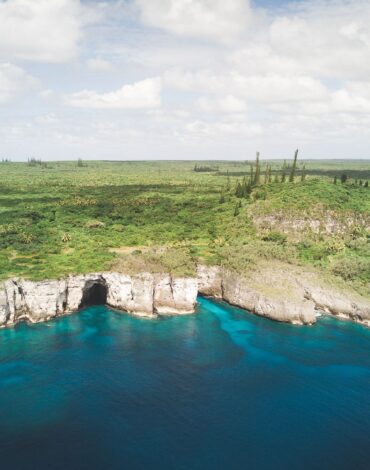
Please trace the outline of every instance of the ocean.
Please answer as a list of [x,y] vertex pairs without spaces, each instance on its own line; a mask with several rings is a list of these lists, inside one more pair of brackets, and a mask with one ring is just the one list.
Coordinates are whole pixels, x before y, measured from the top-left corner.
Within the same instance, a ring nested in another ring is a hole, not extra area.
[[171,469],[290,469],[368,469],[370,465],[370,330],[359,325],[322,316],[314,327],[291,326],[270,321],[220,302],[200,298],[196,314],[148,320],[116,312],[102,306],[88,308],[78,313],[35,325],[21,324],[0,331],[0,470]]

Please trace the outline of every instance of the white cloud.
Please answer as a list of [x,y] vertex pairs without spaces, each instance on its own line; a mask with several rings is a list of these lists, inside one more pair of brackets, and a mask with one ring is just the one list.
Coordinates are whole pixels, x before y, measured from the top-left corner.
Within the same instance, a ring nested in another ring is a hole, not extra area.
[[370,45],[370,32],[368,26],[370,19],[370,5],[368,1],[358,0],[352,0],[346,1],[340,0],[335,2],[323,1],[304,2],[302,7],[293,14],[279,16],[274,18],[269,29],[269,42],[279,60],[294,61],[298,70],[302,73],[316,74],[322,77],[351,78],[358,79],[368,77],[370,73],[369,49]]
[[350,82],[343,88],[333,93],[332,98],[332,102],[333,110],[338,112],[355,113],[355,114],[360,113],[370,114],[370,84],[367,82]]
[[266,43],[257,43],[253,42],[240,49],[233,51],[227,59],[231,66],[246,75],[264,75],[273,73],[282,75],[301,74],[306,71],[300,62],[275,51],[273,45]]
[[211,99],[208,97],[204,97],[199,98],[197,103],[199,110],[209,113],[219,112],[224,113],[237,113],[244,112],[247,107],[245,101],[241,100],[237,98],[232,95],[228,95],[217,99]]
[[32,77],[26,73],[23,69],[14,65],[7,63],[2,63],[0,66],[0,104],[3,104],[11,100],[17,96],[17,95],[32,89],[37,85],[37,81]]
[[209,122],[201,120],[198,120],[190,122],[185,126],[185,132],[195,136],[204,137],[210,137],[214,139],[221,137],[233,135],[239,135],[245,137],[255,137],[263,134],[263,127],[258,123],[252,123],[245,120],[231,119],[233,120],[227,120],[215,122]]
[[86,63],[88,68],[93,71],[102,72],[111,71],[113,68],[111,63],[110,62],[99,57],[95,57],[97,58],[88,59]]
[[35,119],[35,123],[39,125],[48,125],[46,126],[54,125],[58,124],[60,121],[56,115],[54,114],[56,113],[48,113],[48,114],[37,116]]
[[70,60],[77,55],[78,43],[81,37],[82,20],[84,12],[78,0],[9,0],[0,2],[0,56],[14,59],[14,58],[58,63]]
[[52,90],[50,89],[43,89],[39,94],[39,95],[43,100],[47,100],[51,98],[53,95],[54,94]]
[[[303,0],[289,4],[285,1],[277,8],[257,9],[259,1],[237,0],[57,0],[0,0],[0,62],[8,62],[15,65],[0,66],[0,98],[3,120],[1,146],[19,152],[18,148],[49,147],[47,154],[83,154],[90,144],[89,153],[94,157],[111,155],[121,159],[123,142],[132,144],[129,158],[147,157],[149,144],[152,157],[213,158],[246,157],[248,151],[259,148],[267,155],[282,156],[288,141],[294,140],[313,156],[366,156],[370,143],[370,0]],[[31,75],[37,74],[41,83],[32,97],[12,103],[25,90],[32,90],[34,85]],[[24,61],[65,62],[75,59],[74,63],[35,65]],[[109,109],[142,109],[142,112],[119,112],[112,114]],[[136,77],[157,77],[133,83]],[[85,19],[85,11],[99,21]],[[100,109],[87,113],[77,108]],[[73,111],[60,104],[74,107]]]
[[[370,82],[351,81],[345,83],[342,87],[329,93],[325,99],[316,101],[311,101],[295,103],[270,103],[268,108],[277,113],[284,114],[297,114],[309,116],[317,116],[324,119],[325,115],[331,116],[333,123],[343,118],[343,114],[347,114],[346,119],[351,115],[357,120],[359,114],[367,114],[370,116]],[[342,113],[340,117],[338,113]]]
[[142,80],[130,85],[125,85],[117,91],[100,94],[95,91],[85,90],[75,93],[66,97],[65,102],[69,106],[86,108],[115,109],[137,109],[156,108],[161,105],[161,80],[157,77]]
[[249,0],[143,0],[136,0],[141,12],[142,19],[147,25],[154,26],[175,34],[187,36],[212,38],[220,40],[224,42],[244,31],[249,21],[251,13],[249,5]]
[[235,70],[226,74],[222,73],[217,74],[208,70],[199,70],[195,72],[183,71],[179,69],[168,70],[164,75],[164,80],[167,85],[175,89],[186,91],[209,92],[207,93],[227,95],[231,94],[251,101],[264,103],[273,102],[318,100],[323,99],[328,95],[326,87],[318,80],[308,76],[296,76],[272,74],[270,75],[257,75],[249,76],[242,74]]

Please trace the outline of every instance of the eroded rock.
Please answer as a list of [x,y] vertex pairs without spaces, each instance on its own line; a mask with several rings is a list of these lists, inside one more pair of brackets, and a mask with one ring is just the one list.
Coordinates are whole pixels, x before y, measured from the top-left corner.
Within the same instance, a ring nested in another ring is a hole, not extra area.
[[[134,276],[128,276],[121,273],[108,273],[94,273],[77,276],[70,276],[62,280],[52,280],[36,282],[14,279],[6,281],[0,288],[0,326],[4,326],[14,324],[21,320],[26,320],[32,322],[44,321],[57,316],[71,313],[91,304],[91,299],[97,299],[97,303],[105,303],[109,306],[138,316],[154,317],[160,314],[176,314],[193,313],[195,308],[197,292],[197,279],[173,278],[167,275],[159,275],[155,276],[149,273],[144,273]],[[100,293],[96,298],[96,292],[89,292],[89,289],[95,289],[100,286]]]
[[198,289],[199,293],[205,296],[216,298],[222,298],[222,271],[220,267],[216,266],[206,266],[200,265],[197,267]]
[[370,302],[363,299],[361,300],[349,298],[346,296],[335,291],[329,291],[319,288],[308,287],[305,291],[306,298],[312,300],[315,304],[317,309],[323,312],[352,320],[363,324],[370,327]]
[[198,292],[198,284],[196,279],[192,278],[173,278],[169,275],[164,277],[163,276],[157,277],[155,285],[154,296],[154,308],[155,312],[162,315],[167,314],[172,315],[193,313],[195,308],[196,299]]
[[314,303],[303,298],[301,301],[286,299],[276,299],[267,297],[260,293],[254,289],[249,287],[247,281],[241,277],[237,276],[233,273],[225,271],[222,276],[223,292],[223,299],[229,303],[240,307],[262,316],[281,322],[286,322],[294,324],[312,324],[316,322],[315,307]]
[[0,284],[0,326],[12,325],[21,320],[37,322],[76,311],[95,302],[105,304],[111,307],[137,316],[154,317],[158,315],[172,315],[194,313],[197,294],[223,299],[229,303],[273,320],[295,324],[308,325],[315,323],[317,311],[329,313],[370,326],[370,302],[365,299],[353,297],[330,288],[318,287],[314,284],[313,279],[287,268],[279,271],[272,269],[268,272],[262,271],[248,278],[216,266],[198,266],[197,278],[175,278],[167,274],[155,275],[148,273],[132,276],[119,273],[93,273],[77,276],[70,276],[65,279],[35,282],[18,279],[12,279]]

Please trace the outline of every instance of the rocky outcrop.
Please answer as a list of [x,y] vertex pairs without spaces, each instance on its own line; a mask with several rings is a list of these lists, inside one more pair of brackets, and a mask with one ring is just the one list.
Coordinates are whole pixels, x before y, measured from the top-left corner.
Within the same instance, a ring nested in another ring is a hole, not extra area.
[[[118,273],[108,273],[104,275],[108,285],[107,304],[112,307],[139,316],[151,317],[155,316],[154,305],[154,298],[155,280],[153,274],[145,273],[135,276],[130,276]],[[195,304],[195,296],[194,298],[194,306]]]
[[154,275],[146,273],[135,276],[130,276],[118,273],[94,273],[80,276],[70,276],[65,279],[36,282],[14,279],[6,281],[0,287],[0,327],[14,324],[21,320],[26,320],[33,323],[50,319],[54,317],[71,313],[89,305],[88,299],[95,298],[94,289],[103,296],[98,303],[106,304],[111,307],[120,310],[139,316],[154,317],[158,315],[193,313],[195,308],[197,292],[197,279],[173,278],[167,275]]
[[312,324],[316,322],[315,306],[313,302],[303,298],[303,295],[301,301],[288,298],[278,298],[268,297],[251,286],[251,283],[246,279],[235,273],[215,266],[211,267],[199,266],[198,271],[199,293],[206,296],[220,298],[233,305],[240,307],[258,315],[266,317],[276,321],[292,323],[293,324]]
[[90,305],[105,304],[115,309],[124,311],[134,315],[154,318],[160,315],[172,315],[194,313],[198,293],[210,297],[220,299],[256,314],[274,320],[293,324],[308,325],[315,323],[318,312],[325,312],[370,326],[370,302],[365,299],[357,298],[320,286],[311,279],[296,272],[292,268],[263,270],[248,278],[231,271],[215,266],[198,266],[197,278],[176,278],[167,274],[155,275],[148,273],[132,276],[112,272],[70,276],[64,279],[36,282],[17,279],[12,279],[0,284],[0,327],[14,324],[21,320],[26,320],[33,323],[47,320],[62,315],[68,314]]
[[[245,309],[256,314],[273,320],[295,324],[308,325],[315,324],[318,313],[326,313],[357,322],[370,327],[370,301],[363,298],[359,298],[353,293],[340,293],[334,288],[327,286],[323,287],[318,280],[294,271],[290,265],[287,270],[281,269],[271,269],[254,272],[248,279],[234,272],[214,266],[210,267],[198,266],[199,293],[206,296],[220,298],[231,304]],[[266,295],[266,291],[271,293]]]
[[200,265],[197,267],[198,289],[200,294],[202,295],[220,299],[223,297],[222,288],[222,271],[220,267],[216,266],[206,266]]
[[234,273],[227,272],[223,272],[222,285],[223,299],[229,303],[238,306],[254,313],[277,321],[295,324],[312,324],[316,322],[315,307],[314,302],[304,299],[298,301],[287,298],[276,299],[271,297],[267,297],[254,289],[248,286],[246,280],[240,277],[236,277]]
[[0,297],[1,304],[0,308],[3,312],[1,324],[12,324],[24,319],[34,322],[46,320],[62,313],[65,309],[66,281],[48,281],[36,282],[26,281],[10,280],[5,282],[2,289],[3,293]]
[[303,211],[296,213],[287,214],[286,211],[275,211],[274,214],[269,213],[256,215],[255,208],[250,208],[248,212],[258,230],[277,230],[296,237],[300,233],[305,233],[308,231],[318,234],[335,235],[342,235],[351,231],[356,227],[362,227],[366,229],[370,229],[370,217],[368,214],[352,213],[339,214],[335,211],[328,210],[315,214],[310,211]]
[[166,276],[157,277],[154,290],[154,312],[162,315],[185,314],[194,313],[195,302],[198,292],[198,286],[197,279],[193,278],[172,278],[170,275]]
[[311,288],[305,288],[305,297],[313,301],[317,309],[323,312],[338,316],[338,317],[358,322],[370,327],[370,302],[366,302],[365,300],[352,299],[338,292],[325,290],[320,288]]

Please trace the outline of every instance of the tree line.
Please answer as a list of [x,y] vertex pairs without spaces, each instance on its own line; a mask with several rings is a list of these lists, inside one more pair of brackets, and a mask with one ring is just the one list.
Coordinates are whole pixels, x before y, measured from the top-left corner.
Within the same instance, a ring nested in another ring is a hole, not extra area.
[[[294,182],[298,171],[297,167],[298,155],[298,150],[296,150],[294,156],[293,162],[291,166],[284,160],[280,173],[276,171],[273,179],[272,174],[272,169],[271,165],[267,164],[264,169],[261,168],[260,157],[260,153],[257,151],[255,163],[250,166],[250,172],[249,176],[245,175],[241,182],[237,181],[235,192],[235,196],[239,198],[244,198],[249,196],[254,188],[263,182],[265,184],[275,182],[279,182],[283,183],[287,181]],[[306,169],[304,164],[299,175],[302,182],[306,180]]]
[[[354,182],[355,186],[356,185],[362,186],[367,188],[369,185],[368,179],[367,181],[364,181],[356,179],[355,179]],[[341,184],[344,184],[348,182],[348,176],[346,173],[342,173],[340,177],[340,180]],[[337,184],[338,180],[338,177],[334,175],[333,184]]]
[[193,169],[194,172],[215,172],[219,170],[219,168],[217,165],[211,166],[201,165],[195,164],[194,168]]

